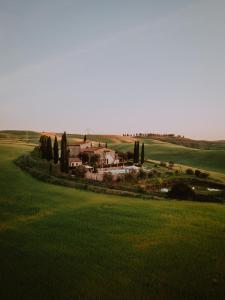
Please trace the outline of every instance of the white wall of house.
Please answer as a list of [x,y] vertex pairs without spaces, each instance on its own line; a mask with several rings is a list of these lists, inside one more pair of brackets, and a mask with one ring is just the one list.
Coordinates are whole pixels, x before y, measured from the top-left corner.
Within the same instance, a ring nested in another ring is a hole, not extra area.
[[115,160],[115,155],[112,155],[114,154],[110,152],[106,152],[105,158],[106,160],[106,164],[113,164]]
[[76,167],[82,165],[82,162],[71,162],[70,165],[70,167]]

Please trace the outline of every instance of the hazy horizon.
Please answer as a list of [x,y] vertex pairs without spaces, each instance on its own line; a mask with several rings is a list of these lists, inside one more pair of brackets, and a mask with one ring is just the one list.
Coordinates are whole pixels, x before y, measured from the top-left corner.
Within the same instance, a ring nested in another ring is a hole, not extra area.
[[117,134],[143,132],[173,133],[196,139],[225,140],[225,20],[224,16],[225,2],[221,0],[189,1],[180,0],[166,1],[134,1],[130,0],[112,1],[91,0],[83,1],[60,0],[32,1],[14,1],[0,0],[0,130],[8,129],[61,132],[101,134]]

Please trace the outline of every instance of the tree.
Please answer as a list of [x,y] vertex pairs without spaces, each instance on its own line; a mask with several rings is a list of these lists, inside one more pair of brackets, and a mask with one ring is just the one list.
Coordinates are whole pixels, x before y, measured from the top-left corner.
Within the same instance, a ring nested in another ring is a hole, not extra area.
[[133,162],[136,163],[136,153],[137,149],[136,151],[137,147],[137,143],[135,140],[134,147],[134,151],[133,158]]
[[200,177],[201,173],[201,171],[199,170],[195,170],[195,176]]
[[127,151],[126,156],[127,154],[127,159],[130,160],[132,160],[134,157],[134,153],[133,152]]
[[48,161],[52,160],[53,156],[52,151],[52,143],[50,135],[47,139],[47,148],[46,155],[47,153],[46,157]]
[[92,154],[90,157],[90,165],[92,165],[92,166],[99,163],[100,156],[97,154]]
[[60,167],[62,172],[68,172],[68,171],[69,163],[68,165],[69,152],[67,148],[67,141],[66,132],[64,132],[62,136],[61,143],[61,150]]
[[40,138],[39,143],[40,157],[44,159],[47,159],[48,157],[48,136],[44,135],[43,134]]
[[144,150],[144,143],[142,143],[141,156],[141,164],[144,164],[145,155]]
[[136,150],[136,162],[138,165],[139,161],[139,141],[137,141]]
[[186,170],[186,174],[190,175],[194,175],[194,173],[193,169],[189,168],[187,169]]
[[87,138],[86,134],[85,136],[84,134],[84,142],[86,142]]
[[53,149],[54,155],[54,164],[57,164],[59,159],[58,143],[56,135],[55,137]]
[[185,200],[194,200],[195,196],[195,192],[193,191],[191,187],[190,187],[186,184],[182,182],[177,182],[176,184],[175,182],[168,194],[169,197],[171,198]]
[[88,163],[89,163],[89,157],[88,153],[84,152],[82,154],[81,152],[79,156],[82,161],[83,164]]

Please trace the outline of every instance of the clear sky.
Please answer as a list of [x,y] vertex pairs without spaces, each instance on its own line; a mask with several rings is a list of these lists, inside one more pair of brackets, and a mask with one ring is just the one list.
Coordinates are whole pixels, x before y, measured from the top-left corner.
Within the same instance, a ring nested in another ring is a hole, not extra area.
[[0,0],[0,129],[23,129],[61,131],[85,133],[87,129],[92,133],[155,132],[184,134],[189,137],[211,139],[225,139],[225,0],[219,0],[67,0]]

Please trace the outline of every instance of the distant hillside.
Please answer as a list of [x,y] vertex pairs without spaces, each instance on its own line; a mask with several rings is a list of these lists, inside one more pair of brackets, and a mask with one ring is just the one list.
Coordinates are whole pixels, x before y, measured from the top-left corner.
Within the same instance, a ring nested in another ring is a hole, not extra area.
[[[150,159],[162,161],[173,161],[176,163],[187,165],[196,168],[200,168],[213,171],[225,173],[225,141],[212,142],[206,141],[197,141],[185,138],[171,137],[155,137],[153,138],[139,138],[140,142],[145,141],[145,155],[147,159]],[[135,137],[114,135],[88,135],[88,140],[99,142],[107,142],[110,147],[120,151],[133,151]],[[20,131],[8,130],[6,131],[0,131],[0,140],[31,143],[37,144],[39,140],[41,133],[32,131]],[[68,134],[68,138],[69,142],[74,142],[83,140],[83,135],[75,134]],[[60,139],[62,133],[57,133],[58,138]],[[51,137],[54,137],[55,133],[50,132]]]
[[[222,150],[211,150],[199,149],[191,148],[164,142],[163,141],[148,139],[139,140],[142,142],[143,140],[145,143],[145,158],[162,161],[173,161],[176,163],[187,165],[196,168],[200,168],[213,171],[225,173],[225,148]],[[126,144],[122,143],[109,145],[116,150],[121,151],[133,151],[133,143],[128,143]]]
[[190,148],[202,149],[207,150],[225,150],[225,140],[217,141],[211,141],[199,140],[195,140],[179,136],[153,136],[148,138],[161,141],[178,145],[184,146]]
[[26,131],[8,130],[2,130],[4,131],[0,131],[0,141],[2,140],[6,140],[18,142],[25,142],[37,144],[39,140],[41,134],[38,132],[30,131]]

